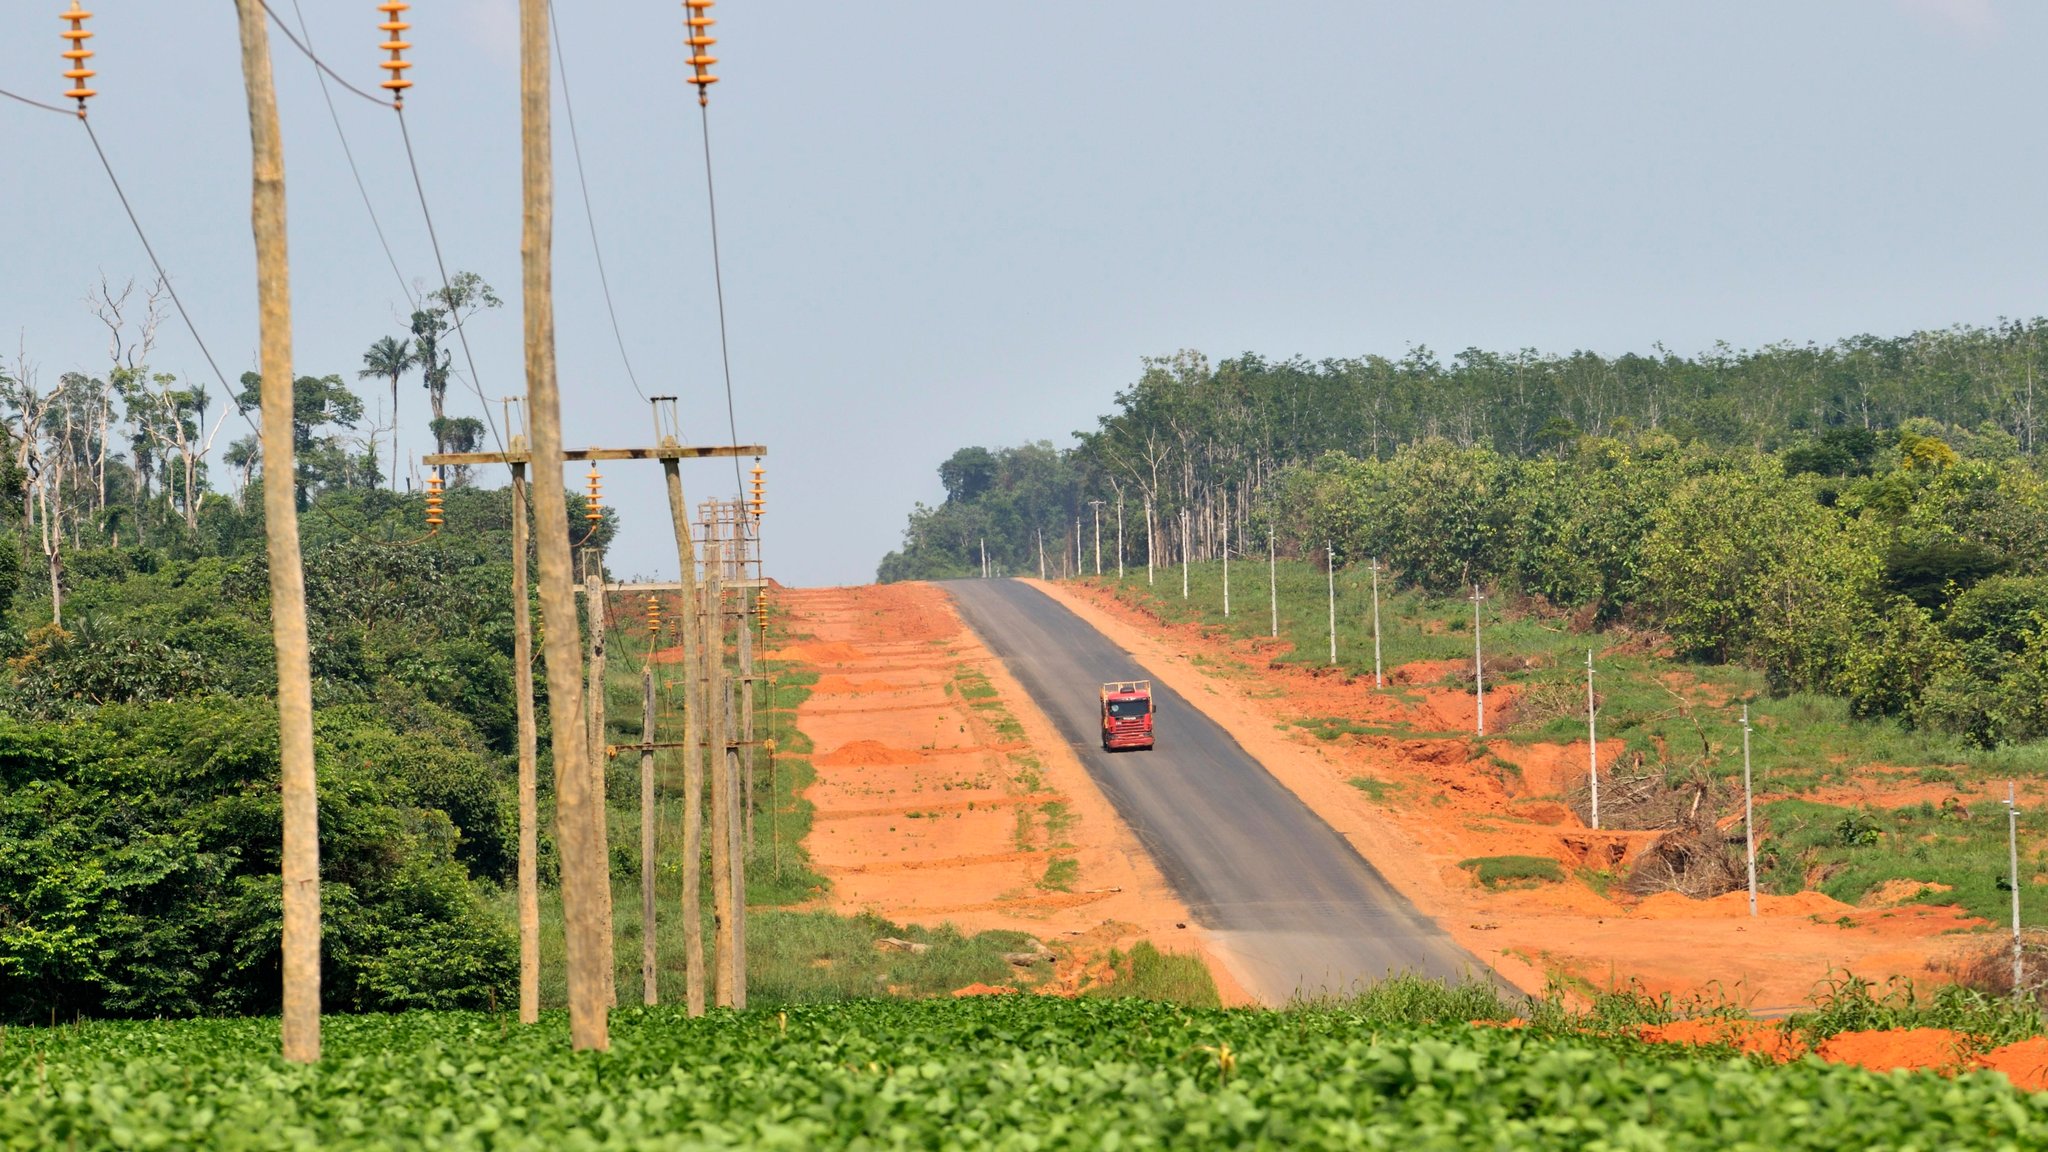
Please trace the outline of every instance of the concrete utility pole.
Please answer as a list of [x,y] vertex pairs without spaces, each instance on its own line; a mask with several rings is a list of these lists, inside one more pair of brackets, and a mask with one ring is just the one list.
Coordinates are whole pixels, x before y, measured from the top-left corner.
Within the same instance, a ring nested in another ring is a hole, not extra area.
[[1277,639],[1278,631],[1277,600],[1277,555],[1274,534],[1269,530],[1269,595],[1270,635]]
[[238,22],[252,145],[252,227],[256,250],[265,519],[273,637],[278,679],[282,825],[282,1055],[295,1064],[318,1062],[321,1054],[320,906],[317,797],[305,590],[297,517],[294,453],[294,390],[284,162],[264,10],[256,0],[237,0]]
[[1047,570],[1042,527],[1036,531],[1041,582],[1047,578]]
[[1334,584],[1334,543],[1326,540],[1326,564],[1328,584],[1328,623],[1329,645],[1329,664],[1333,666],[1337,663],[1336,615],[1336,602]]
[[1116,545],[1117,575],[1120,583],[1125,576],[1124,568],[1125,554],[1123,508],[1123,498],[1120,491],[1116,503]]
[[979,541],[980,557],[981,578],[985,579],[989,579],[989,567],[985,541],[985,537]]
[[755,747],[755,667],[751,628],[748,613],[742,609],[736,627],[739,672],[741,764],[743,785],[742,806],[744,821],[743,845],[748,855],[752,852],[755,842],[755,775],[758,762]]
[[1587,714],[1589,745],[1589,775],[1591,827],[1596,830],[1600,828],[1599,805],[1599,783],[1597,745],[1596,706],[1593,680],[1594,676],[1593,651],[1589,648],[1587,652]]
[[1483,656],[1481,644],[1481,629],[1480,606],[1485,598],[1479,587],[1475,582],[1472,600],[1474,607],[1475,668],[1475,709],[1477,734],[1482,737],[1485,735],[1484,715]]
[[[519,823],[517,897],[520,943],[520,1020],[524,1025],[538,1022],[540,1007],[540,953],[537,866],[537,722],[534,707],[533,655],[528,582],[529,521],[526,465],[510,465],[513,506],[513,608],[515,683],[518,733],[518,803]],[[523,437],[513,437],[512,447],[524,448]]]
[[2013,782],[2009,780],[2006,804],[2008,819],[2013,943],[2012,978],[2015,999],[2024,997],[2024,973],[2021,928],[2019,859],[2017,852],[2017,819],[2016,790]]
[[1371,577],[1372,613],[1371,611],[1375,688],[1383,688],[1383,682],[1381,652],[1381,629],[1378,574],[1381,569],[1376,556],[1369,563]]
[[1095,575],[1099,578],[1102,574],[1101,519],[1100,511],[1104,501],[1096,499],[1089,502],[1094,511],[1094,533]]
[[1753,811],[1753,792],[1751,766],[1751,730],[1748,705],[1744,704],[1742,716],[1744,768],[1745,838],[1746,842],[1747,886],[1750,916],[1757,917],[1758,910]]
[[561,857],[568,993],[573,1047],[578,1050],[608,1049],[607,1004],[599,965],[611,927],[601,920],[607,864],[595,850],[594,828],[604,799],[588,795],[589,764],[569,545],[552,306],[552,187],[550,75],[547,0],[520,0],[523,209],[522,255],[525,350],[541,600],[557,795],[558,843]]

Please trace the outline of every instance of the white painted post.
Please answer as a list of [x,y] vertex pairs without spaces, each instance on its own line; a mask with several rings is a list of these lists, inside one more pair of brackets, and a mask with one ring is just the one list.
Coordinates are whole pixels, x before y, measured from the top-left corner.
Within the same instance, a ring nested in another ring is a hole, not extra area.
[[2017,852],[2017,817],[2016,794],[2013,782],[2009,780],[2006,804],[2008,810],[2009,856],[2012,898],[2013,964],[2012,982],[2015,999],[2024,996],[2023,984],[2024,978],[2021,926],[2019,862]]
[[1326,540],[1326,566],[1328,574],[1328,606],[1329,663],[1334,666],[1337,661],[1336,614],[1334,584],[1334,543]]
[[1481,619],[1480,608],[1484,597],[1479,585],[1475,583],[1473,595],[1471,599],[1474,606],[1475,668],[1475,703],[1476,733],[1481,737],[1485,736],[1484,717],[1483,656],[1481,641]]
[[1152,509],[1150,498],[1144,500],[1144,511],[1146,527],[1147,571],[1148,587],[1153,586],[1155,582],[1154,535],[1154,525]]
[[1074,575],[1077,579],[1083,577],[1085,573],[1081,517],[1077,516],[1075,522],[1074,553]]
[[1230,550],[1227,530],[1222,551],[1223,611],[1224,617],[1229,618],[1231,614],[1229,568]]
[[1742,719],[1744,766],[1745,828],[1748,895],[1750,915],[1755,918],[1758,913],[1754,825],[1753,820],[1753,784],[1751,766],[1751,730],[1748,705],[1744,704]]
[[1383,681],[1381,661],[1381,634],[1378,583],[1379,564],[1375,555],[1370,562],[1372,589],[1372,621],[1375,687],[1379,688],[1383,687]]
[[1100,577],[1102,573],[1100,508],[1104,502],[1098,499],[1090,501],[1094,514],[1094,531],[1095,575]]
[[1277,565],[1276,546],[1273,534],[1269,527],[1269,610],[1271,619],[1270,628],[1270,635],[1276,639],[1278,634],[1277,621]]
[[1119,583],[1124,579],[1125,555],[1123,512],[1123,498],[1119,492],[1116,504],[1116,548],[1117,572]]
[[1040,564],[1040,577],[1042,581],[1046,579],[1046,560],[1043,543],[1043,533],[1042,528],[1037,530],[1038,553]]
[[980,542],[981,575],[983,579],[987,579],[989,575],[988,559],[986,550],[985,537]]
[[1189,510],[1184,507],[1181,518],[1183,525],[1183,600],[1187,599],[1189,595],[1189,575],[1191,560],[1191,518]]
[[1589,648],[1587,652],[1587,712],[1589,743],[1589,772],[1591,827],[1596,830],[1600,828],[1599,807],[1599,789],[1595,695],[1593,682],[1594,672],[1593,650]]

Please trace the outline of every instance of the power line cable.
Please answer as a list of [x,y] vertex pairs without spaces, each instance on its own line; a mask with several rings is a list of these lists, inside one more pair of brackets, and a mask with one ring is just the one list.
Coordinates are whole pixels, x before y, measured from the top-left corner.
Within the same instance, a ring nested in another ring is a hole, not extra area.
[[[165,271],[138,219],[98,139],[89,119],[79,114],[78,121],[83,126],[128,218],[159,277],[173,301],[189,333],[199,347],[213,371],[229,402],[233,402],[235,392],[228,384],[212,353],[199,333],[173,283]],[[246,411],[242,413],[244,420],[248,422]]]
[[299,0],[291,0],[306,42],[302,49],[317,67],[316,75],[333,124],[356,185],[382,249],[409,305],[416,310],[418,304],[397,262],[367,190],[327,83],[328,70],[311,51],[311,35]]
[[403,110],[399,108],[397,114],[409,166],[426,225],[444,292],[443,302],[448,305],[452,323],[457,334],[470,372],[469,387],[477,396],[483,408],[485,422],[501,452],[505,451],[505,443],[490,415],[490,403],[481,389],[473,357],[466,335],[464,318],[459,315],[455,306],[454,295],[438,240]]
[[0,95],[5,97],[33,107],[65,115],[74,115],[73,110],[41,102],[0,88]]
[[577,174],[603,295],[623,363],[633,389],[643,402],[649,399],[639,385],[628,355],[610,290],[583,162],[563,50],[552,3],[549,3],[548,12],[555,52],[557,70],[560,75],[564,102],[570,133]]
[[[280,32],[320,70],[352,93],[371,102],[387,108],[397,107],[394,102],[376,96],[356,87],[320,59],[306,42],[302,42],[278,16],[267,0],[258,0]],[[301,12],[301,27],[305,27]]]
[[[709,217],[724,385],[727,404],[730,443],[738,445],[725,304],[723,293],[711,144],[708,117],[708,105],[700,102],[700,118],[702,126]],[[743,497],[745,487],[741,477],[739,458],[732,457],[737,492]]]

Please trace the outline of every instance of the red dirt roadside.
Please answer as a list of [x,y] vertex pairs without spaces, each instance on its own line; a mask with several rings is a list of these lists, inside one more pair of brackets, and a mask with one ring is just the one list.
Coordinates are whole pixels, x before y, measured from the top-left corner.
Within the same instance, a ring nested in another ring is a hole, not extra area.
[[[1526,991],[1541,992],[1554,977],[1577,989],[1619,987],[1634,981],[1649,992],[1727,998],[1750,1007],[1803,1004],[1822,979],[1845,970],[1879,981],[1890,975],[1939,980],[1968,940],[1954,933],[1980,923],[1955,910],[1922,905],[1851,907],[1817,893],[1765,898],[1754,920],[1742,895],[1698,902],[1673,894],[1626,902],[1576,882],[1500,892],[1479,888],[1458,861],[1484,856],[1530,855],[1554,858],[1568,874],[1582,868],[1618,868],[1634,858],[1654,834],[1587,830],[1566,806],[1542,798],[1586,766],[1586,745],[1529,746],[1376,736],[1320,741],[1291,722],[1304,717],[1340,716],[1442,731],[1445,716],[1470,717],[1471,696],[1414,686],[1437,678],[1431,669],[1396,669],[1415,705],[1356,682],[1273,663],[1271,643],[1213,638],[1196,625],[1166,625],[1092,587],[1032,582],[1137,657],[1154,675],[1200,705],[1283,783],[1342,834],[1402,892],[1469,949]],[[1526,786],[1512,792],[1488,754],[1515,762]],[[1506,702],[1507,694],[1488,692],[1490,713]]]
[[826,902],[835,912],[871,911],[896,922],[1027,931],[1063,953],[1051,987],[1068,992],[1104,978],[1103,953],[1147,939],[1164,952],[1202,953],[1227,1004],[1250,1002],[1228,971],[1204,950],[1202,932],[1050,724],[998,661],[960,621],[943,591],[926,584],[783,590],[777,597],[796,640],[774,655],[819,673],[819,680],[795,720],[814,745],[813,827],[806,844],[816,868],[832,882]]

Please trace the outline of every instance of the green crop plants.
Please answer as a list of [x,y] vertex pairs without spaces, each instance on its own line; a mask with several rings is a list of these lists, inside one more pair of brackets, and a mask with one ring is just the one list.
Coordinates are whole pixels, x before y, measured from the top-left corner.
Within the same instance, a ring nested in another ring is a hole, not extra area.
[[1127,998],[1009,996],[968,1001],[868,1002],[686,1017],[670,1008],[617,1012],[610,1053],[571,1054],[558,1014],[529,1029],[483,1014],[412,1014],[332,1019],[323,1064],[292,1068],[276,1061],[274,1021],[89,1024],[79,1029],[11,1030],[0,1063],[0,1148],[386,1149],[873,1148],[1086,1149],[1144,1147],[1523,1149],[1768,1147],[1786,1151],[1882,1146],[1957,1149],[2041,1147],[2048,1139],[2048,1097],[2029,1097],[1995,1076],[1878,1075],[1809,1061],[1773,1069],[1725,1053],[1645,1046],[1625,1039],[1471,1027],[1464,1004],[1410,1005],[1366,1000],[1272,1012],[1201,1009]]

